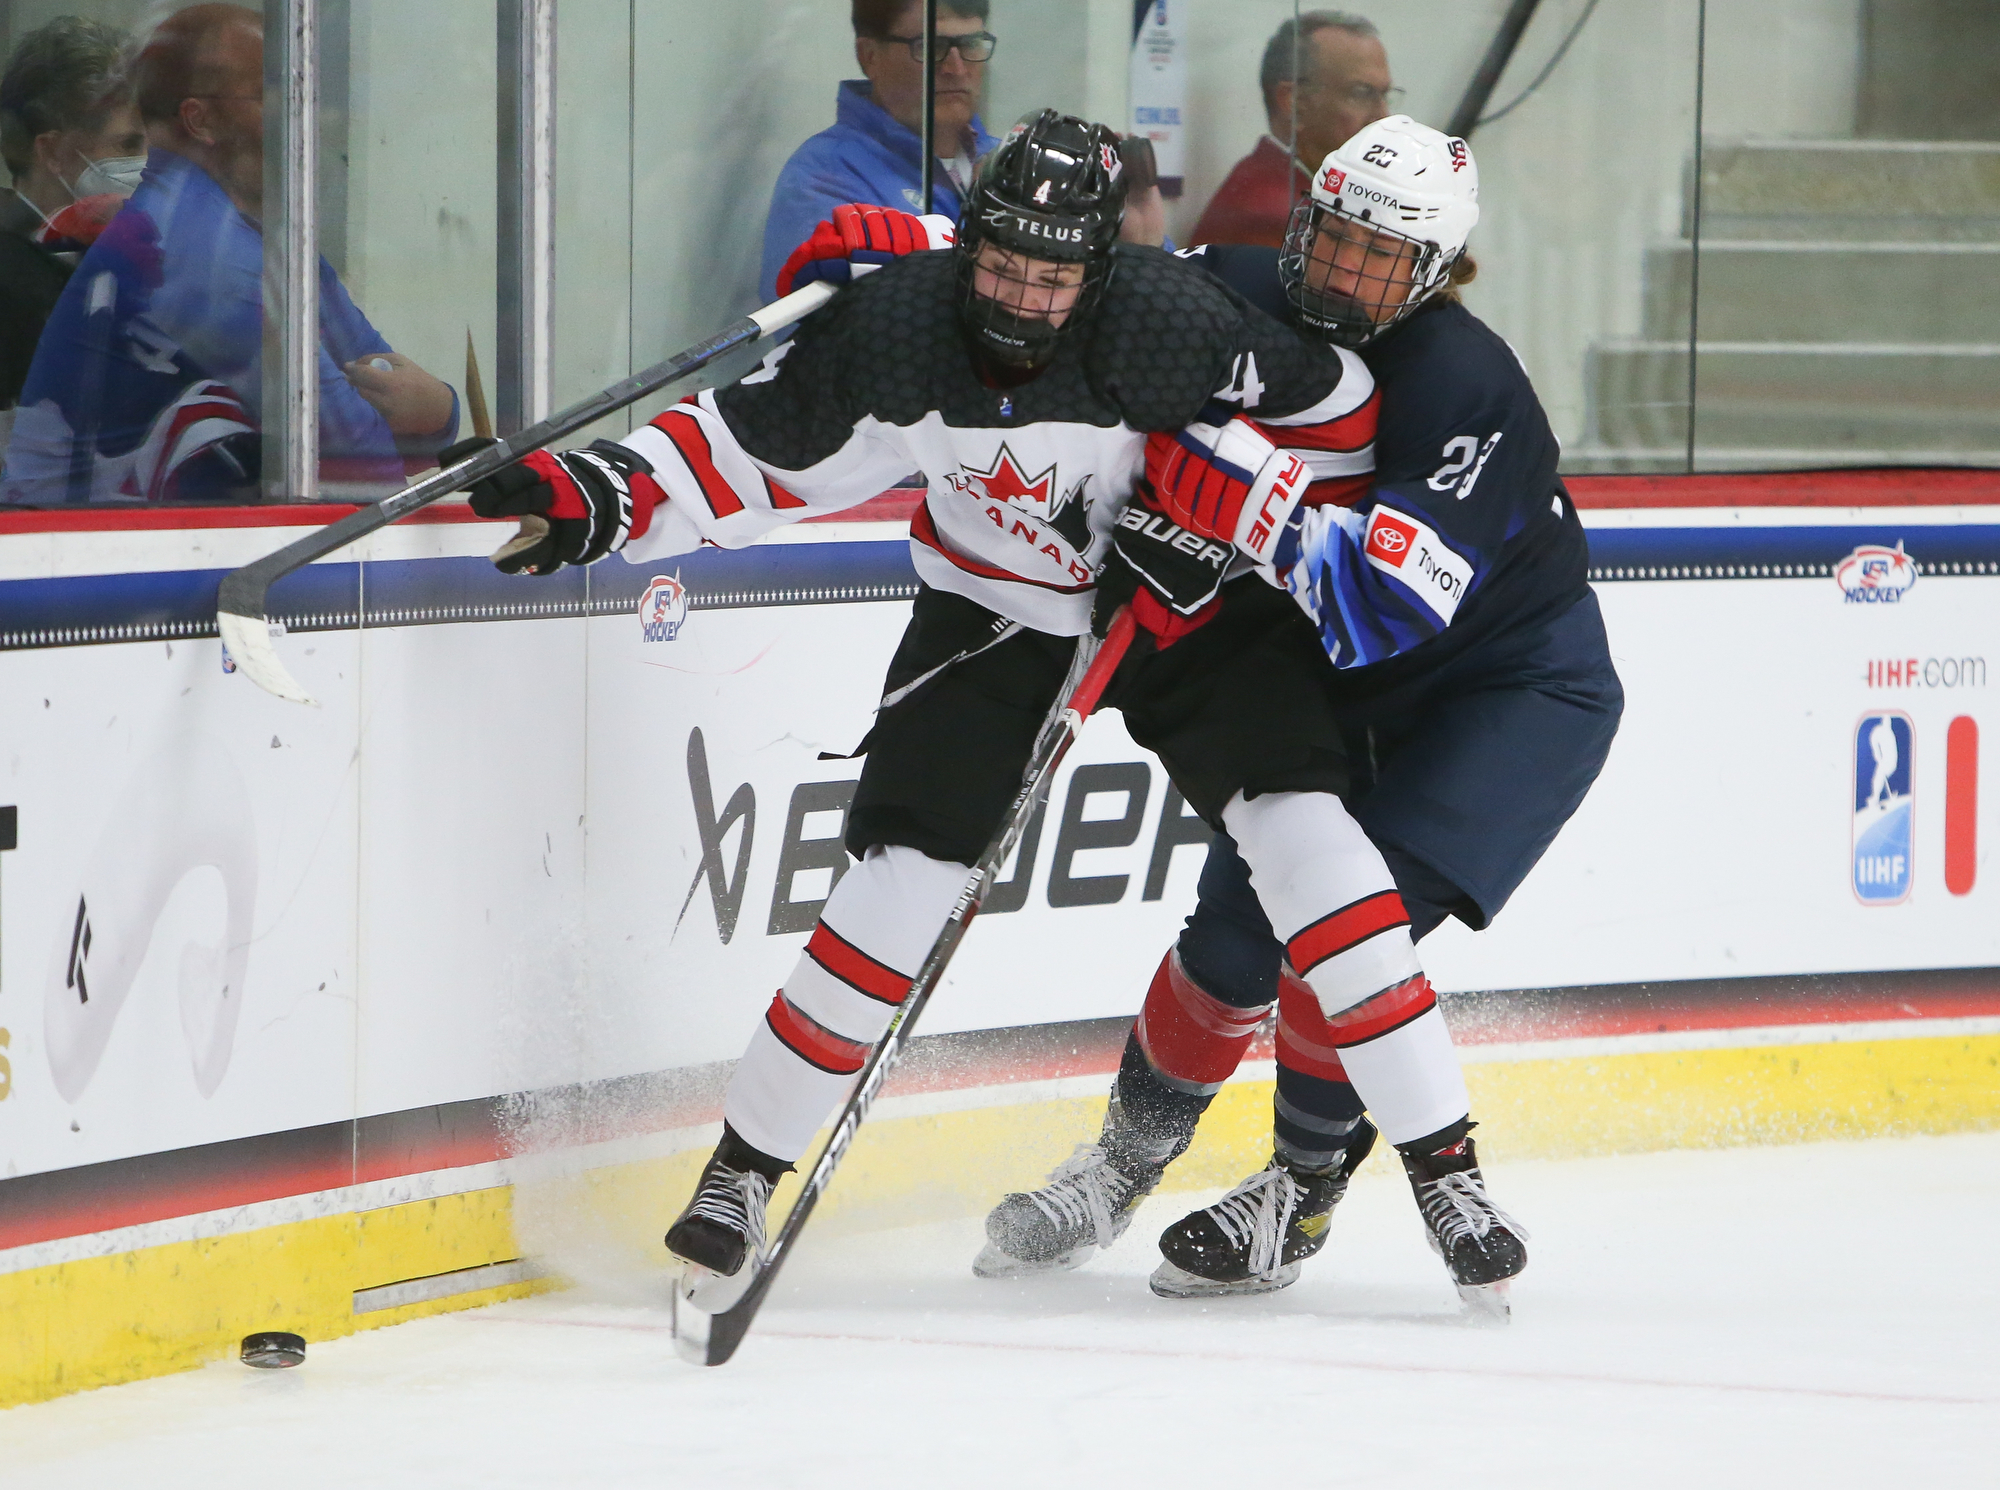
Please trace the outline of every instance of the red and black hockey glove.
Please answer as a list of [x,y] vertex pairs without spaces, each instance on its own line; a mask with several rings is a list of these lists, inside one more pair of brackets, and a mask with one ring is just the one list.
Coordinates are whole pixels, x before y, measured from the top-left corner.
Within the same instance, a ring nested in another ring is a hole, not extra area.
[[[567,564],[589,564],[646,532],[654,509],[666,497],[652,476],[650,463],[629,448],[611,441],[598,441],[587,447],[558,454],[538,450],[467,488],[472,510],[482,518],[519,518],[522,527],[516,537],[492,555],[493,563],[505,573],[552,574]],[[446,468],[494,442],[477,438],[456,443],[439,454],[440,464]]]
[[940,215],[921,217],[891,208],[859,204],[844,204],[834,207],[830,220],[820,221],[806,241],[792,252],[776,277],[776,290],[781,297],[819,279],[843,285],[854,277],[909,253],[949,247],[955,242],[951,220]]
[[1120,515],[1113,529],[1111,550],[1097,576],[1093,613],[1093,632],[1103,637],[1118,606],[1130,602],[1136,623],[1152,635],[1161,650],[1213,619],[1220,607],[1219,592],[1234,552],[1228,545],[1190,531],[1171,521],[1142,486]]
[[1200,535],[1231,543],[1259,563],[1269,563],[1284,526],[1312,478],[1304,459],[1277,446],[1253,420],[1240,415],[1223,425],[1194,424],[1175,434],[1153,433],[1147,438],[1145,470],[1165,512],[1178,523]]

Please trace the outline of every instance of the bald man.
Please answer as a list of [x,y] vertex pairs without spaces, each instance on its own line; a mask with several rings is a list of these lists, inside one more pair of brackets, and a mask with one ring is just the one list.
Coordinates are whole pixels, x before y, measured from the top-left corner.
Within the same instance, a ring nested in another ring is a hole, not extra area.
[[[259,478],[263,334],[263,31],[259,13],[238,5],[202,4],[177,12],[156,29],[134,64],[133,88],[151,147],[140,188],[83,260],[50,318],[25,385],[0,497],[39,505],[90,501],[255,500]],[[384,494],[403,485],[405,456],[432,457],[457,434],[457,398],[449,387],[391,348],[320,260],[320,456],[341,461],[340,474]]]
[[1245,244],[1276,248],[1282,243],[1295,200],[1306,193],[1317,164],[1369,123],[1388,117],[1401,90],[1393,87],[1386,50],[1373,23],[1363,16],[1337,11],[1309,11],[1282,24],[1268,42],[1259,70],[1269,130],[1251,153],[1235,165],[1204,210],[1189,240],[1193,244]]

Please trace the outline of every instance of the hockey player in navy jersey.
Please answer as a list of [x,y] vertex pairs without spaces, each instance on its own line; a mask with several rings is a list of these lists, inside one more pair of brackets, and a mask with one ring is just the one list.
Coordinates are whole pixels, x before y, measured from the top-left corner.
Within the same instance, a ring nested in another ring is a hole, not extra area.
[[[1558,445],[1514,351],[1459,303],[1455,288],[1473,275],[1463,247],[1478,215],[1476,166],[1466,144],[1400,115],[1371,125],[1326,158],[1280,249],[1212,245],[1188,255],[1248,299],[1333,346],[1361,350],[1382,396],[1372,487],[1352,505],[1308,499],[1292,514],[1267,572],[1310,615],[1332,664],[1321,684],[1336,704],[1354,772],[1345,804],[1392,870],[1395,885],[1309,925],[1277,915],[1261,851],[1234,830],[1217,837],[1201,877],[1198,906],[1155,974],[1121,1064],[1103,1134],[1036,1192],[1009,1196],[991,1213],[981,1274],[1014,1274],[1076,1264],[1121,1233],[1132,1206],[1190,1141],[1197,1121],[1269,1010],[1277,1009],[1274,1155],[1268,1167],[1165,1231],[1153,1291],[1171,1297],[1264,1292],[1287,1286],[1327,1240],[1333,1208],[1380,1132],[1399,1150],[1433,1241],[1468,1302],[1500,1311],[1505,1280],[1526,1264],[1525,1231],[1487,1198],[1472,1139],[1467,1097],[1435,998],[1408,948],[1450,915],[1479,930],[1499,911],[1582,800],[1605,760],[1623,703],[1586,569],[1585,535],[1556,473]],[[1238,539],[1250,530],[1257,477],[1278,455],[1248,409],[1228,422],[1149,440],[1148,477],[1171,517],[1196,532]],[[1427,1072],[1425,1099],[1380,1105],[1391,1067]],[[1331,989],[1348,962],[1365,962],[1360,983]],[[1413,1066],[1404,1046],[1428,1045],[1430,1062]],[[1400,963],[1370,953],[1390,942]]]
[[[1127,597],[1144,630],[1105,693],[1135,739],[1158,753],[1193,808],[1241,846],[1272,922],[1309,938],[1353,904],[1395,896],[1385,861],[1340,805],[1352,777],[1319,638],[1293,598],[1249,571],[1272,562],[1293,508],[1313,481],[1365,480],[1376,416],[1371,377],[1356,353],[1299,337],[1191,265],[1160,251],[1118,244],[1122,167],[1111,131],[1046,112],[1015,127],[983,165],[954,249],[895,257],[895,222],[879,214],[843,220],[864,245],[880,226],[894,261],[852,285],[738,384],[684,401],[625,438],[562,454],[536,453],[472,489],[479,515],[535,517],[495,558],[506,569],[542,573],[616,552],[651,560],[710,542],[738,547],[790,520],[856,505],[916,467],[929,485],[911,525],[911,554],[923,588],[892,662],[845,836],[859,863],[843,876],[728,1084],[723,1138],[666,1241],[689,1264],[690,1303],[725,1308],[753,1276],[773,1182],[799,1159],[886,1029],[968,874],[1012,798],[1081,635]],[[1248,408],[1281,453],[1248,481],[1241,532],[1203,538],[1170,519],[1145,486],[1147,435],[1203,428]],[[1373,1110],[1422,1132],[1458,1078],[1448,1043],[1419,1031],[1358,1079]],[[1407,930],[1312,971],[1322,998],[1353,1004],[1420,975]],[[820,274],[848,268],[849,236],[831,224],[827,257],[803,256]]]

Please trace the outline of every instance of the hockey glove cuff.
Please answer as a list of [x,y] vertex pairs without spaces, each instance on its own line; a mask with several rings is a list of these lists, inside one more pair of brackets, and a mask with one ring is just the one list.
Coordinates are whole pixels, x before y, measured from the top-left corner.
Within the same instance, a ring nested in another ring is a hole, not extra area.
[[[627,446],[600,440],[591,446],[558,454],[536,451],[468,488],[471,507],[480,518],[520,518],[519,533],[491,557],[495,565],[505,573],[552,574],[567,564],[590,564],[647,532],[654,509],[666,499],[647,461]],[[449,448],[439,456],[442,465],[454,464],[491,442],[470,439]]]
[[952,247],[955,236],[954,224],[944,215],[917,216],[894,209],[871,205],[845,204],[835,207],[830,218],[817,224],[809,238],[791,253],[776,278],[776,288],[781,297],[819,279],[842,284],[907,253]]
[[1221,426],[1195,423],[1176,434],[1154,433],[1147,440],[1145,471],[1168,516],[1198,535],[1226,540],[1260,565],[1270,564],[1277,539],[1311,481],[1310,469],[1302,458],[1277,446],[1252,420],[1239,415]]

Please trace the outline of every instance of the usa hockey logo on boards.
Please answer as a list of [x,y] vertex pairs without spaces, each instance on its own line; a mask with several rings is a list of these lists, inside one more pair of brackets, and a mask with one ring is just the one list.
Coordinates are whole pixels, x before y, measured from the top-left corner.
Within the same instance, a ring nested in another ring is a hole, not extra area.
[[1904,550],[1900,539],[1893,549],[1877,545],[1861,545],[1835,567],[1834,576],[1849,603],[1872,604],[1898,603],[1917,581],[1916,564]]
[[688,592],[677,574],[654,576],[640,600],[638,611],[642,624],[642,638],[645,643],[672,642],[687,619],[690,607]]
[[1851,870],[1853,891],[1861,904],[1875,906],[1900,904],[1909,897],[1912,883],[1912,791],[1914,734],[1910,716],[1899,711],[1879,711],[1862,716],[1855,733],[1852,811]]

